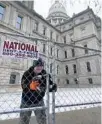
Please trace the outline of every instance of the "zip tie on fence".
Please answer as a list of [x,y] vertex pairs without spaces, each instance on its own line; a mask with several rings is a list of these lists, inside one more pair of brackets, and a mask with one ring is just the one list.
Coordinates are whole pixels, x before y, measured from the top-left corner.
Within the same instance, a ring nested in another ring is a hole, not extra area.
[[55,108],[68,107],[76,106],[87,105],[97,104],[101,104],[102,102],[91,102],[87,103],[83,103],[75,104],[63,105],[56,105]]
[[16,109],[11,111],[8,111],[0,112],[0,116],[2,114],[9,114],[22,112],[29,111],[29,110],[32,111],[38,110],[47,109],[47,107],[43,106],[39,107],[35,107],[27,108]]

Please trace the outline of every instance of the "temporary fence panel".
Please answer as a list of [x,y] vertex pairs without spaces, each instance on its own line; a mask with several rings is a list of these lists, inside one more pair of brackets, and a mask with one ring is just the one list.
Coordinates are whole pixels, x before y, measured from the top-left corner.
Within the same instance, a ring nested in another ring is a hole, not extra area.
[[[35,111],[36,118],[39,124],[45,124],[44,122],[46,119],[46,124],[56,124],[56,118],[59,113],[62,115],[62,119],[64,113],[69,113],[70,111],[83,110],[83,111],[87,108],[91,108],[100,106],[101,101],[100,96],[101,96],[100,79],[100,73],[101,75],[100,66],[100,49],[95,48],[91,47],[83,47],[82,45],[75,43],[72,44],[56,43],[53,41],[31,37],[27,37],[18,35],[14,35],[5,33],[1,36],[1,42],[5,41],[6,40],[21,42],[37,45],[38,49],[39,55],[44,61],[44,67],[48,74],[44,76],[47,82],[46,85],[47,88],[45,98],[44,96],[44,101],[45,105],[42,103],[32,105],[29,107],[25,105],[21,108],[20,108],[22,92],[21,83],[21,79],[24,72],[29,69],[29,67],[36,63],[33,60],[33,58],[13,58],[1,56],[0,59],[0,72],[1,70],[0,79],[0,120],[14,119],[17,118],[20,120],[20,116],[19,113],[23,113],[23,115],[25,111],[29,116],[25,115],[30,118],[30,112],[28,111]],[[52,78],[54,83],[56,83],[58,87],[57,92],[55,92],[49,93],[49,74],[50,74]],[[33,77],[32,72],[33,70],[28,73],[29,75],[25,77],[25,80],[29,80],[30,81],[29,77]],[[40,92],[42,92],[39,90],[46,90],[42,88],[43,89],[37,89],[39,94],[37,97],[41,96]],[[26,118],[26,122],[30,120]],[[43,82],[40,83],[43,85]],[[46,112],[46,117],[45,114],[45,110]],[[32,118],[35,115],[33,114]],[[30,99],[30,97],[26,99]],[[41,117],[41,113],[43,113],[42,115]],[[43,119],[43,122],[39,122],[42,121]]]

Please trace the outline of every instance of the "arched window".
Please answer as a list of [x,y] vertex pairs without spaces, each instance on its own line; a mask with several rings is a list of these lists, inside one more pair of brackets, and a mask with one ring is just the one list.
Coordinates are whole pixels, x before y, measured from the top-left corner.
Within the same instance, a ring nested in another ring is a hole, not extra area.
[[89,84],[93,84],[93,82],[92,78],[88,78]]
[[57,49],[57,59],[59,55],[59,49]]
[[10,76],[10,80],[9,83],[12,84],[18,84],[20,80],[20,74],[17,72],[12,72]]
[[90,72],[91,72],[91,67],[90,62],[85,63],[87,64],[87,71]]
[[51,62],[50,67],[50,73],[52,73],[52,68],[53,64]]
[[5,9],[5,7],[1,5],[0,6],[0,20],[2,20],[4,15]]
[[70,73],[69,72],[68,70],[68,66],[67,64],[65,68],[66,70],[66,74]]
[[74,49],[70,49],[72,50],[72,57],[75,57],[75,50]]
[[77,69],[75,64],[74,63],[73,68],[74,74],[78,73],[77,72]]
[[76,78],[74,80],[76,85],[77,83],[78,85],[78,79]]
[[67,58],[67,51],[65,51],[65,58]]
[[69,84],[69,80],[67,78],[66,80],[66,84],[68,85]]
[[57,65],[57,74],[59,74],[59,65]]
[[52,46],[50,49],[50,53],[52,57],[53,50]]

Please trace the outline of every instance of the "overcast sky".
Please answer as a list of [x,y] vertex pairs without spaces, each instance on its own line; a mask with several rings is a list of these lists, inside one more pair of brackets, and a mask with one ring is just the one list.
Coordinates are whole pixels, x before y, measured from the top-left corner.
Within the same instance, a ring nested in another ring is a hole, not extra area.
[[[101,18],[102,14],[100,10],[101,6],[102,8],[102,0],[58,0],[62,2],[60,3],[64,3],[62,4],[66,7],[67,13],[70,17],[71,15],[72,17],[73,13],[77,13],[81,12],[81,11],[86,9],[88,7],[86,6],[90,4],[90,7],[93,8],[94,12],[99,16],[100,16]],[[34,0],[34,8],[36,12],[37,12],[45,18],[47,17],[49,10],[49,9],[54,2],[56,0]],[[92,2],[89,2],[90,1]]]

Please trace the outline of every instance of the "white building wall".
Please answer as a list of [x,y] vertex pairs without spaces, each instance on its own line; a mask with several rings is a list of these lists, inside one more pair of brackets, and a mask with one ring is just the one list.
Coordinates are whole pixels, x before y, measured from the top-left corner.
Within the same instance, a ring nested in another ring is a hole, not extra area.
[[[42,41],[38,41],[38,51],[40,51],[41,55],[41,56],[46,62],[48,65],[48,56],[49,58],[49,64],[54,62],[53,70],[56,75],[56,80],[60,78],[60,82],[59,85],[62,86],[66,84],[65,79],[69,79],[70,84],[75,84],[74,79],[74,78],[78,78],[80,84],[88,84],[88,82],[87,78],[91,77],[94,81],[94,84],[99,84],[100,80],[100,73],[97,72],[100,68],[100,59],[99,55],[95,55],[99,57],[84,57],[86,56],[83,50],[76,48],[75,49],[75,57],[72,57],[71,48],[72,50],[72,48],[65,45],[65,47],[57,46],[59,45],[54,46],[54,42],[56,41],[56,35],[58,35],[58,41],[56,42],[63,43],[63,36],[66,36],[66,43],[68,44],[72,43],[71,39],[73,39],[74,42],[75,40],[75,45],[81,46],[83,47],[85,43],[90,48],[99,49],[100,45],[96,39],[97,38],[92,38],[84,40],[83,39],[84,38],[90,35],[94,34],[98,37],[98,33],[96,28],[92,20],[88,21],[89,17],[88,13],[85,14],[81,16],[74,18],[73,21],[70,21],[61,27],[61,29],[66,32],[61,33],[58,31],[53,27],[48,24],[40,18],[36,16],[33,16],[33,15],[22,8],[17,9],[13,4],[7,6],[5,14],[4,22],[7,24],[10,23],[11,27],[7,27],[9,32],[10,32],[10,28],[13,27],[13,30],[16,31],[24,33],[26,35],[30,34],[34,37],[40,38],[44,38],[50,40],[50,31],[54,32],[53,33],[53,37],[51,41],[49,43],[45,41],[41,42]],[[2,71],[2,74],[0,74],[1,77],[5,77],[5,75],[9,75],[8,76],[4,81],[4,78],[2,78],[4,83],[8,85],[11,72],[19,72],[20,74],[20,79],[22,74],[26,69],[27,69],[33,64],[33,60],[22,60],[14,62],[16,60],[9,60],[6,64],[4,59],[0,58],[0,72]],[[21,15],[23,16],[23,21],[22,28],[21,30],[17,30],[16,27],[16,20],[19,13],[20,15],[20,11],[22,11]],[[91,64],[92,72],[89,74],[86,69],[86,63],[88,60]],[[35,33],[31,31],[35,30],[34,29],[35,20],[39,22],[38,28],[38,32]],[[17,40],[23,41],[25,42],[34,43],[33,40],[22,38],[17,38]],[[77,74],[73,74],[73,64],[76,64],[77,68]],[[43,43],[47,44],[46,45],[46,53],[44,54],[42,50],[43,50]],[[69,73],[70,74],[66,75],[65,70],[65,66],[68,65]],[[43,26],[46,26],[46,36],[43,36]],[[50,52],[50,48],[53,47],[53,54],[51,57]],[[67,59],[65,59],[65,55],[64,53],[65,49],[67,52]],[[58,67],[56,66],[59,65],[59,72],[57,75],[57,69],[55,68],[54,67]],[[8,30],[4,28],[0,28],[0,31],[6,31]],[[5,40],[5,36],[1,36],[3,42]],[[59,54],[57,59],[57,57],[57,49],[59,49]],[[50,68],[47,68],[48,72],[50,71]],[[82,38],[82,41],[78,41],[78,40]],[[2,70],[5,66],[5,71]],[[84,22],[86,23],[81,23]]]
[[[80,25],[74,28],[74,38],[77,39],[90,35],[91,35],[95,32],[93,32],[93,27],[92,22],[87,22],[87,23]],[[82,32],[82,30],[83,30],[83,31]]]

